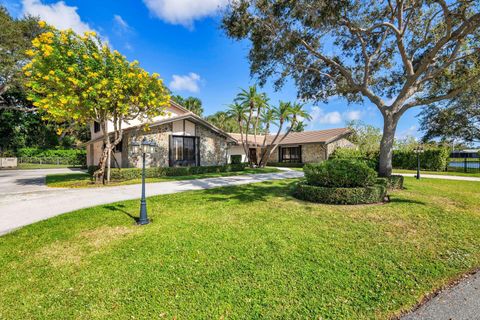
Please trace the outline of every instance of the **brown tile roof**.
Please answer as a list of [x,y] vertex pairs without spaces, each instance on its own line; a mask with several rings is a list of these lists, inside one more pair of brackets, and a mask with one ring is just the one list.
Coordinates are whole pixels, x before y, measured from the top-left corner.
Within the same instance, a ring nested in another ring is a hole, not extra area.
[[[347,134],[351,132],[349,128],[336,128],[334,129],[320,130],[316,130],[300,132],[292,132],[282,141],[281,145],[288,144],[316,143],[328,143],[332,141],[336,140]],[[241,140],[241,135],[238,133],[228,133],[232,138],[236,139],[239,144]],[[264,137],[263,135],[257,135],[257,144],[262,146]],[[275,135],[268,135],[266,144],[270,144],[273,140]],[[248,139],[250,144],[254,144],[254,138],[253,134],[249,134]],[[284,134],[281,134],[277,141],[280,141]],[[243,137],[245,140],[245,135]]]

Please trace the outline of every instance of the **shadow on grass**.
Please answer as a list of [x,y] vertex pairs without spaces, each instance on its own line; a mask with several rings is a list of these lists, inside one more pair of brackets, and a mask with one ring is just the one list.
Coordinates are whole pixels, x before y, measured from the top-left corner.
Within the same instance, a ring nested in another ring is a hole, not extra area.
[[391,198],[389,202],[390,203],[402,203],[415,204],[426,205],[426,203],[425,202],[409,199],[403,199],[395,198]]
[[123,209],[124,207],[125,209],[125,205],[121,204],[115,204],[113,205],[104,205],[103,208],[105,208],[111,211],[124,213],[126,215],[130,218],[136,223],[138,222],[139,218],[131,214]]

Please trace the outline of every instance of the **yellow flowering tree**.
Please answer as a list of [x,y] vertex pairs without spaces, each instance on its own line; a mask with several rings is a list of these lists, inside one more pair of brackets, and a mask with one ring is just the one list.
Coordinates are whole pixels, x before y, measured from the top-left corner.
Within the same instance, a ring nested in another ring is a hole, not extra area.
[[[60,31],[42,22],[38,23],[45,31],[32,41],[33,49],[26,51],[32,60],[22,69],[27,79],[28,97],[38,109],[43,110],[47,118],[58,122],[73,121],[84,124],[95,122],[100,123],[103,134],[104,148],[98,165],[98,169],[94,174],[97,182],[105,180],[106,164],[109,169],[109,157],[113,148],[122,140],[122,125],[135,118],[147,124],[154,117],[163,114],[170,98],[168,90],[164,85],[158,74],[151,74],[140,68],[137,61],[130,62],[118,52],[109,48],[94,32],[86,32],[82,37],[71,30]],[[113,123],[113,132],[107,133],[107,123]]]

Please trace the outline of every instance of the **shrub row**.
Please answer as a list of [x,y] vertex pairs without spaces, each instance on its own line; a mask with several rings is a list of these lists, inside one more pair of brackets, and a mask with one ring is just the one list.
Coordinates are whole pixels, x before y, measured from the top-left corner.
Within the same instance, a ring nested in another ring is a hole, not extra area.
[[[148,178],[154,178],[170,176],[185,176],[190,175],[210,173],[233,172],[242,171],[246,168],[247,164],[229,164],[231,165],[219,166],[184,167],[158,167],[146,168],[145,175]],[[142,174],[142,169],[138,168],[111,168],[110,177],[113,180],[129,180],[141,178]],[[91,165],[88,169],[88,173],[92,176],[97,167]]]
[[348,188],[374,186],[376,179],[377,173],[365,163],[356,159],[331,159],[333,160],[324,161],[320,163],[310,164],[306,164],[304,167],[304,172],[307,184],[315,186],[326,187],[341,187]]
[[296,163],[278,162],[269,162],[268,161],[267,166],[274,167],[292,167],[299,168],[304,167],[304,164],[302,163]]
[[[446,168],[449,161],[449,156],[450,156],[448,148],[440,147],[427,147],[424,152],[420,154],[420,165],[422,170],[437,171],[444,171]],[[347,148],[338,148],[333,153],[329,159],[357,159],[362,160],[373,169],[378,169],[379,155],[379,151],[366,153],[359,150]],[[417,154],[412,150],[394,150],[392,158],[392,167],[400,169],[417,169]]]
[[294,196],[299,199],[318,203],[333,204],[339,204],[350,205],[376,203],[383,202],[386,196],[387,187],[383,185],[377,185],[365,187],[346,188],[342,187],[338,188],[334,187],[325,187],[309,185],[301,182],[296,185],[294,192]]
[[240,164],[242,161],[242,155],[232,155],[230,156],[231,160],[231,164]]
[[82,149],[50,149],[28,148],[22,148],[17,151],[17,157],[25,158],[23,162],[27,162],[38,163],[41,161],[44,163],[54,163],[77,165],[86,165],[86,150]]

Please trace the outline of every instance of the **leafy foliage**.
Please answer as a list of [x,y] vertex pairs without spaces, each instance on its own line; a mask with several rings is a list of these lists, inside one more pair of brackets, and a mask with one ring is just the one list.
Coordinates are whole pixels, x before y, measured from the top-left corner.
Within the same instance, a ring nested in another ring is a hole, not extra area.
[[185,108],[199,116],[202,116],[204,111],[202,106],[202,102],[199,98],[193,97],[183,98],[183,97],[179,95],[174,95],[176,96],[172,96],[172,100],[173,100]]
[[[98,182],[103,178],[107,156],[122,139],[122,123],[135,119],[147,124],[153,117],[163,114],[170,98],[168,92],[158,74],[151,74],[140,68],[137,61],[130,62],[117,51],[113,51],[93,32],[86,32],[82,37],[71,30],[59,31],[40,20],[39,25],[45,31],[32,41],[33,48],[27,51],[32,60],[23,68],[29,90],[28,97],[36,107],[45,112],[45,118],[58,122],[71,121],[84,124],[96,121],[101,125],[105,147],[101,156],[98,170],[96,174]],[[113,133],[111,137],[107,131],[107,122],[113,123]]]
[[347,188],[373,186],[375,183],[377,175],[375,171],[367,166],[364,162],[352,159],[335,159],[313,164],[305,164],[304,169],[305,177],[307,184],[315,186],[328,187],[343,187]]
[[81,165],[86,166],[86,150],[82,149],[50,149],[28,148],[22,148],[17,151],[17,157],[27,158],[25,162],[29,162],[28,160],[35,160],[36,163],[38,159],[39,160],[43,160],[45,162],[49,162],[54,163],[58,160],[61,164]]
[[[449,149],[445,147],[427,147],[422,154],[420,152],[420,168],[424,170],[435,171],[444,171],[447,167],[449,161],[450,153]],[[401,169],[417,169],[417,154],[412,150],[396,150],[393,155],[393,167]]]

